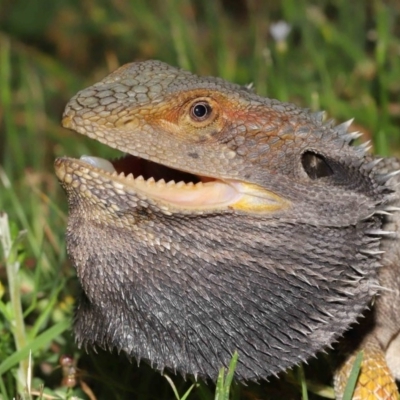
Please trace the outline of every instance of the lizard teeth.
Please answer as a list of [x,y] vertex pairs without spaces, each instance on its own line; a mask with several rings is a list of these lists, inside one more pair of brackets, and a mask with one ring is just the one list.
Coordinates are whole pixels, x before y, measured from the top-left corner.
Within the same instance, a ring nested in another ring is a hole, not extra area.
[[154,177],[145,178],[142,174],[135,178],[134,174],[128,171],[121,171],[118,162],[114,166],[110,161],[96,157],[82,156],[81,161],[104,172],[104,179],[109,179],[120,195],[133,191],[142,197],[147,197],[160,202],[159,206],[167,213],[169,207],[183,209],[194,209],[200,212],[207,210],[246,210],[250,209],[256,212],[275,212],[290,206],[290,203],[271,192],[264,190],[256,185],[248,184],[236,180],[224,181],[208,177],[196,183],[192,181],[188,182],[171,180],[167,182],[162,178],[156,181]]

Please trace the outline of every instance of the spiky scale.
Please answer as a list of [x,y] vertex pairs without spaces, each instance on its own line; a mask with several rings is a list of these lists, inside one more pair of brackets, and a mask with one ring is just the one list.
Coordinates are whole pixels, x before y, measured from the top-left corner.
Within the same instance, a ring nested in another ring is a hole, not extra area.
[[333,128],[334,132],[335,132],[340,136],[342,136],[348,133],[348,128],[350,127],[354,120],[354,118],[353,118],[338,125]]

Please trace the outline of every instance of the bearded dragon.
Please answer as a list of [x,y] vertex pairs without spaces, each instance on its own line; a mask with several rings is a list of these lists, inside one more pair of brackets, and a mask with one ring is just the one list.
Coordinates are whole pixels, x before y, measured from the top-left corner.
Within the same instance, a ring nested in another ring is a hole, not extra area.
[[[348,131],[351,121],[336,126],[332,121],[324,122],[322,113],[314,113],[296,106],[259,96],[248,88],[213,77],[200,77],[158,61],[130,63],[73,97],[66,107],[62,122],[64,126],[123,152],[121,158],[111,161],[85,155],[80,159],[60,158],[55,161],[56,174],[68,196],[69,216],[66,238],[68,254],[77,272],[83,290],[75,315],[74,330],[78,344],[119,350],[138,360],[144,359],[160,371],[167,369],[196,377],[216,379],[220,367],[228,364],[234,351],[239,352],[239,362],[235,373],[238,380],[263,379],[304,361],[339,338],[369,305],[382,286],[379,281],[382,254],[381,243],[390,236],[384,225],[388,214],[396,210],[390,162],[386,171],[379,168],[380,160],[368,155],[367,147],[350,145],[360,134]],[[389,377],[392,393],[396,391],[393,379]]]

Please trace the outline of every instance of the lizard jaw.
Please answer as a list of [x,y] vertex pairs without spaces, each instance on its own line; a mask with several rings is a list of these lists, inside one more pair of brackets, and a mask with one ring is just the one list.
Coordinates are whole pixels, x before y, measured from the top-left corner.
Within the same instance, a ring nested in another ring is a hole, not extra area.
[[132,192],[160,204],[162,210],[188,212],[207,212],[227,210],[262,213],[271,213],[288,207],[290,203],[277,195],[262,188],[257,185],[237,180],[219,179],[211,177],[199,176],[166,167],[131,155],[128,155],[119,159],[111,161],[96,157],[82,156],[80,160],[65,158],[56,159],[55,167],[57,176],[64,185],[73,186],[77,189],[82,185],[87,194],[89,176],[96,180],[100,175],[103,180],[107,180],[121,194],[125,192]]
[[[167,181],[163,178],[159,178],[162,174],[162,168],[170,169],[154,163],[157,167],[150,168],[150,175],[147,169],[148,161],[129,155],[118,160],[110,161],[95,157],[82,156],[80,160],[96,167],[110,172],[114,180],[114,186],[120,189],[124,187],[128,186],[152,199],[170,203],[183,208],[207,209],[209,207],[223,207],[238,201],[241,196],[234,186],[217,180],[209,180],[189,174],[177,172],[176,176],[182,179],[177,182],[173,179]],[[131,164],[136,164],[132,169]]]

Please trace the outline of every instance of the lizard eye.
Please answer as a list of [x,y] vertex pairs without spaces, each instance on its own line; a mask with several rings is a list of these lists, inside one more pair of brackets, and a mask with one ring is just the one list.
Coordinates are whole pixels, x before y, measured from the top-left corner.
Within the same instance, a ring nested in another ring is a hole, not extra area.
[[204,101],[200,101],[202,102],[197,102],[193,104],[190,110],[190,115],[193,120],[198,121],[202,121],[206,120],[210,116],[212,112],[212,108],[209,103],[208,103]]
[[303,167],[309,178],[313,180],[333,175],[334,173],[332,169],[325,158],[321,155],[310,151],[306,151],[308,152],[303,153],[301,161]]

